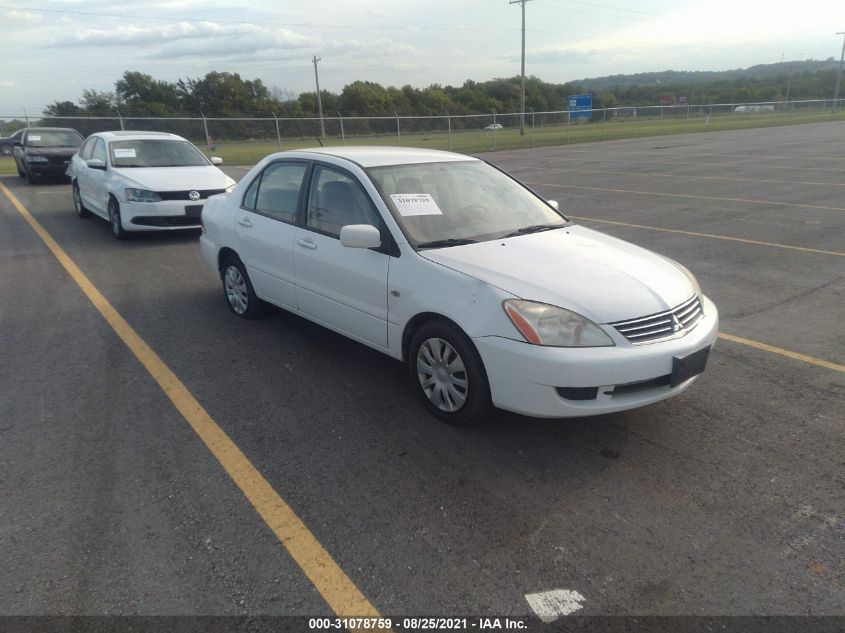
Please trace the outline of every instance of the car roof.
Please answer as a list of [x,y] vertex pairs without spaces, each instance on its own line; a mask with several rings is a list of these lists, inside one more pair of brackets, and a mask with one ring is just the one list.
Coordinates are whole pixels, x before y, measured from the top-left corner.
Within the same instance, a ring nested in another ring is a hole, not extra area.
[[171,133],[151,131],[131,131],[118,130],[112,131],[99,132],[93,135],[101,137],[107,140],[131,140],[154,139],[187,140],[182,137]]
[[72,128],[54,127],[30,127],[18,131],[32,132],[55,131],[70,131],[79,134],[77,130]]
[[313,148],[282,153],[282,155],[309,155],[313,158],[328,156],[345,159],[356,163],[365,168],[371,167],[420,163],[474,161],[478,161],[473,157],[446,151],[409,147],[354,146],[350,147],[329,147]]

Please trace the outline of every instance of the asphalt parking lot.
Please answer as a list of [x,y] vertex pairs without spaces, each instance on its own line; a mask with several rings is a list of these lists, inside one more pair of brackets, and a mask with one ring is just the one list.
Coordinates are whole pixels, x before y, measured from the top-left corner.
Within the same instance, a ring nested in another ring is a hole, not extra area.
[[[227,311],[218,282],[202,261],[196,233],[140,236],[125,242],[114,241],[106,222],[75,217],[68,184],[29,185],[14,176],[0,180],[179,379],[378,612],[387,615],[511,615],[540,624],[524,596],[559,589],[580,593],[580,615],[845,615],[845,152],[845,124],[833,123],[607,142],[484,154],[585,224],[667,255],[690,267],[720,310],[723,334],[700,381],[679,397],[640,410],[586,419],[536,420],[502,412],[479,429],[453,429],[428,416],[417,401],[401,364],[292,315],[276,312],[260,322],[239,320]],[[180,413],[5,195],[0,191],[0,540],[0,615],[84,614],[332,616],[334,610]],[[232,167],[226,170],[239,179],[247,169]]]

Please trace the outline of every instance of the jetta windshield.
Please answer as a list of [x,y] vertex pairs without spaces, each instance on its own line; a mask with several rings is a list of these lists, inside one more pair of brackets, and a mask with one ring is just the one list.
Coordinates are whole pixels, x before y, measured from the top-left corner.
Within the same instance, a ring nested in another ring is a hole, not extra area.
[[109,149],[113,166],[119,168],[142,167],[164,167],[207,166],[209,162],[201,152],[189,142],[172,140],[143,140],[128,140],[114,141],[109,144]]
[[566,219],[526,188],[493,167],[481,161],[454,161],[377,167],[367,170],[384,195],[386,204],[391,208],[406,234],[418,248],[435,248],[451,246],[556,228],[565,224]]

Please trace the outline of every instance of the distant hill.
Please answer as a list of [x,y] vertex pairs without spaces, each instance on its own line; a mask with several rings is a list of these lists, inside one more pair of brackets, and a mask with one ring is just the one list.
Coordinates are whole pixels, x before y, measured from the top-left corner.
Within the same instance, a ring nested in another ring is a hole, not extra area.
[[838,67],[838,62],[832,57],[825,60],[787,61],[778,63],[757,65],[747,68],[722,71],[669,71],[641,73],[626,75],[613,75],[595,78],[588,78],[571,82],[590,90],[611,90],[618,87],[622,89],[637,86],[650,86],[662,84],[679,85],[741,79],[768,79],[793,74],[812,73]]

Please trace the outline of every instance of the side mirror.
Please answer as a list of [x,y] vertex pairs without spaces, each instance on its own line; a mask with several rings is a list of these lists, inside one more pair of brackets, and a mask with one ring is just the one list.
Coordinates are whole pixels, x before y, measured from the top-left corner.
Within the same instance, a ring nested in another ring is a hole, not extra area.
[[211,164],[215,166],[218,166],[223,164],[223,159],[219,157],[212,156],[210,159]]
[[90,159],[85,162],[88,168],[94,169],[101,170],[105,171],[106,167],[104,162],[100,159]]
[[13,146],[16,147],[22,147],[22,143],[20,140],[16,140],[13,142]]
[[359,224],[357,225],[347,225],[341,228],[340,237],[340,241],[343,246],[351,248],[376,248],[381,246],[381,237],[379,229],[371,225],[365,224]]
[[547,200],[547,203],[554,209],[559,211],[559,205],[558,201],[554,200]]

